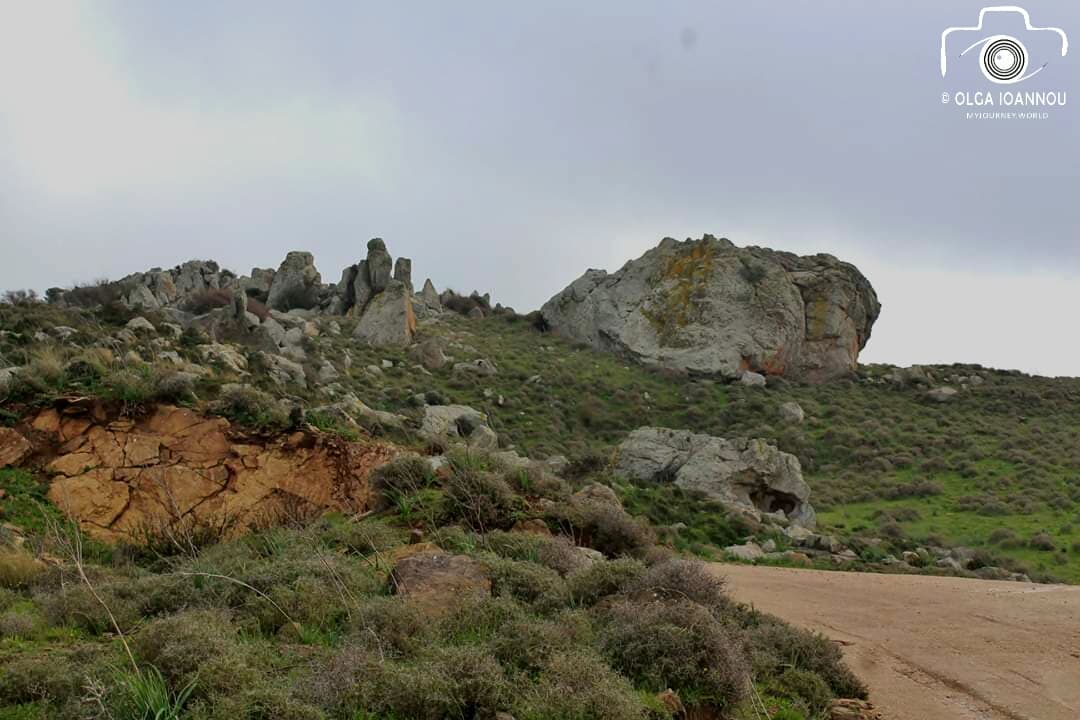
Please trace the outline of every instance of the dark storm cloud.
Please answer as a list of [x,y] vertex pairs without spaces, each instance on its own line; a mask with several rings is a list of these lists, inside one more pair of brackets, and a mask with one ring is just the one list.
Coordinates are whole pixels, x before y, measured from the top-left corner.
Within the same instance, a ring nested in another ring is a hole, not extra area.
[[[861,262],[887,307],[870,349],[882,360],[965,359],[1008,364],[985,335],[965,339],[978,357],[959,357],[959,345],[910,351],[923,335],[940,344],[955,336],[956,319],[925,306],[928,293],[948,301],[949,284],[975,294],[994,291],[991,283],[965,285],[973,275],[1027,282],[1029,274],[1079,276],[1080,108],[1066,105],[1041,122],[973,122],[939,99],[943,91],[983,86],[971,65],[942,80],[937,47],[944,26],[974,24],[981,4],[966,2],[645,3],[617,1],[584,3],[152,3],[118,2],[82,6],[74,34],[102,64],[100,83],[116,83],[115,96],[86,99],[99,127],[72,141],[81,114],[47,124],[48,133],[65,134],[75,157],[50,154],[54,139],[31,120],[36,92],[0,95],[21,108],[10,128],[0,121],[0,235],[4,240],[0,287],[59,284],[179,262],[191,256],[213,257],[242,272],[252,265],[275,265],[289,248],[310,249],[328,281],[361,254],[365,239],[379,234],[441,287],[492,289],[497,299],[531,309],[590,266],[614,268],[664,237],[710,233],[802,252],[826,251]],[[1030,88],[1060,89],[1078,99],[1078,63],[1072,54],[1052,61]],[[1080,43],[1080,8],[1073,3],[1026,3],[1034,20],[1070,29]],[[1017,325],[1046,312],[1046,299],[1016,297]],[[139,114],[130,131],[112,137],[110,107],[120,120]],[[74,62],[55,76],[76,87],[83,63]],[[24,59],[20,72],[32,74],[43,57]],[[156,133],[137,143],[128,137],[140,127]],[[72,107],[42,101],[42,113]],[[179,137],[179,151],[159,152]]]

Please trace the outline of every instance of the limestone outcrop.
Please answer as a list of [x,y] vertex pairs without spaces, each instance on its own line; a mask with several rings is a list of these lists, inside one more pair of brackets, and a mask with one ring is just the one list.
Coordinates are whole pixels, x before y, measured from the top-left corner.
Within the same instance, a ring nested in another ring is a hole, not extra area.
[[852,265],[825,254],[802,257],[764,248],[739,248],[727,240],[706,235],[701,239],[682,242],[669,238],[614,273],[591,269],[544,305],[541,312],[548,326],[563,337],[648,364],[738,379],[746,370],[818,383],[844,375],[855,369],[859,351],[865,346],[881,307],[868,280]]
[[391,445],[374,442],[347,442],[336,436],[309,429],[299,430],[272,440],[246,436],[234,430],[226,419],[204,417],[186,409],[162,405],[146,418],[108,420],[97,413],[44,411],[34,418],[30,432],[37,442],[49,444],[56,453],[45,468],[53,477],[47,496],[90,535],[108,541],[137,538],[148,529],[191,522],[219,525],[225,523],[238,531],[295,507],[359,512],[369,508],[373,495],[367,478],[372,470],[393,458],[399,451]]
[[761,520],[767,513],[807,529],[816,526],[815,512],[809,501],[810,489],[803,479],[798,459],[761,439],[726,439],[687,431],[655,427],[644,427],[631,432],[619,447],[615,470],[619,475],[634,480],[652,482],[671,482],[684,489],[698,491],[721,502],[731,510]]

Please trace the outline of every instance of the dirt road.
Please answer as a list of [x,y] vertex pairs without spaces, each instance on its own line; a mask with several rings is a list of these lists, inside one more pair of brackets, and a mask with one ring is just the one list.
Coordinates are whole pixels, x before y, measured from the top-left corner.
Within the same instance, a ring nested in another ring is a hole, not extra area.
[[871,699],[887,720],[1073,720],[1080,718],[1080,587],[1040,585],[952,578],[833,572],[716,564],[717,571],[726,576],[733,597],[803,627],[817,630],[842,644],[849,664],[871,689]]

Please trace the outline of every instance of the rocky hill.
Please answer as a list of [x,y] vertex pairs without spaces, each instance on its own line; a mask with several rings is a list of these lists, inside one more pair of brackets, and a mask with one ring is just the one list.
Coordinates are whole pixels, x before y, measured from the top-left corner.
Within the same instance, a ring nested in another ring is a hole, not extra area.
[[[683,383],[572,345],[543,330],[540,316],[522,317],[480,295],[413,287],[409,259],[394,260],[378,238],[336,284],[324,284],[309,252],[290,252],[279,268],[238,275],[204,260],[47,294],[8,293],[0,312],[0,719],[214,720],[227,718],[612,720],[687,717],[813,717],[873,716],[862,686],[829,641],[732,602],[716,574],[685,551],[709,554],[760,531],[818,539],[799,459],[761,439],[725,438],[653,428],[605,427],[598,399],[579,390],[592,372],[670,401]],[[683,512],[683,532],[657,512]],[[610,402],[605,383],[590,385]]]
[[804,257],[763,248],[739,248],[726,239],[706,235],[702,239],[679,242],[669,238],[612,274],[592,269],[546,303],[541,312],[548,325],[564,337],[647,364],[737,378],[747,371],[813,382],[839,378],[855,370],[859,351],[865,346],[881,308],[872,286],[855,267],[826,254]]
[[[690,312],[671,337],[775,284],[785,310],[758,320],[810,313],[830,329],[802,335],[781,365],[761,363],[765,346],[740,345],[735,368],[712,371],[595,349],[564,333],[550,308],[524,317],[482,295],[414,288],[408,259],[393,260],[379,239],[333,284],[324,284],[309,253],[291,253],[279,268],[239,276],[204,261],[48,294],[49,302],[10,292],[0,312],[0,719],[102,717],[144,717],[128,707],[145,683],[184,711],[161,717],[391,718],[396,717],[639,718],[711,713],[746,720],[760,716],[761,701],[775,718],[827,718],[834,700],[862,694],[832,645],[733,604],[693,556],[774,564],[1002,578],[1079,580],[1080,383],[967,366],[896,368],[855,364],[879,306],[858,271],[826,256],[800,258],[708,239],[664,244],[645,256],[657,268],[686,252],[690,268],[769,263],[716,294],[709,276],[691,273]],[[616,295],[645,275],[639,260],[591,288]],[[704,326],[692,331],[721,356],[728,337]],[[667,301],[660,292],[637,301],[638,312]],[[682,286],[668,278],[660,285],[679,298]]]

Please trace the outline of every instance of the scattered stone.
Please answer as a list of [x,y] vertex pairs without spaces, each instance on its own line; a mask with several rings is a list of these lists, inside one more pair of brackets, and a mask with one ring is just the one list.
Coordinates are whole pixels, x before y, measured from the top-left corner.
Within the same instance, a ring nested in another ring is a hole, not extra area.
[[11,466],[17,466],[31,454],[32,447],[29,441],[22,435],[13,429],[0,426],[0,468]]
[[246,357],[234,346],[215,343],[208,345],[200,346],[199,353],[204,362],[216,362],[228,369],[238,373],[246,372],[248,365]]
[[724,548],[724,551],[734,558],[739,560],[752,562],[762,559],[765,554],[762,548],[754,542],[747,542],[742,545],[733,545]]
[[772,553],[777,551],[777,546],[776,541],[770,538],[761,544],[761,548],[764,552],[768,553]]
[[610,486],[595,482],[591,482],[580,490],[573,494],[575,498],[612,505],[621,509],[622,507],[621,501],[616,493]]
[[324,360],[320,366],[318,372],[317,377],[319,384],[328,384],[340,378],[340,374],[334,366],[329,360]]
[[881,713],[875,710],[873,705],[869,701],[853,699],[835,699],[830,702],[829,713],[829,720],[883,720]]
[[443,552],[427,552],[399,560],[393,568],[390,578],[390,589],[396,594],[406,597],[430,617],[435,618],[444,616],[460,603],[479,600],[491,595],[491,582],[482,563],[466,555],[453,555]]
[[482,377],[487,377],[497,375],[497,370],[493,363],[483,358],[468,362],[462,362],[456,363],[453,367],[454,374],[470,374]]
[[444,342],[441,338],[431,337],[413,346],[410,351],[410,355],[417,360],[424,369],[431,371],[440,369],[446,365],[448,359],[444,352]]
[[779,415],[784,422],[795,424],[800,424],[804,421],[805,415],[803,408],[796,402],[791,401],[780,404]]
[[949,402],[960,392],[954,388],[947,386],[942,386],[931,389],[925,395],[931,400],[941,403]]
[[739,378],[739,382],[743,385],[754,387],[765,387],[767,383],[765,376],[759,373],[748,371],[743,372]]
[[125,328],[134,332],[156,332],[156,328],[145,317],[138,316],[127,322]]

